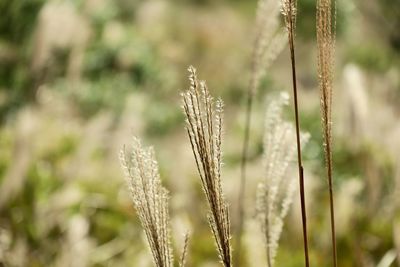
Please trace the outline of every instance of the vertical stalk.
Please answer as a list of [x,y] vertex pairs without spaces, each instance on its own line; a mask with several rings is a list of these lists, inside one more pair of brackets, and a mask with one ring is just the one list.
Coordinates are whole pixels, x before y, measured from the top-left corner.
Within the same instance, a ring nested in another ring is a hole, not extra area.
[[238,202],[239,207],[238,208],[238,222],[236,234],[237,238],[235,258],[234,261],[238,267],[240,265],[241,253],[241,243],[242,235],[244,220],[244,198],[245,190],[246,182],[245,184],[246,178],[246,165],[248,157],[249,143],[250,130],[251,124],[251,117],[253,102],[253,94],[254,96],[253,90],[248,90],[248,93],[246,105],[245,125],[245,129],[243,142],[241,162],[241,172],[239,189]]
[[[336,236],[335,223],[334,202],[333,192],[332,177],[332,164],[331,160],[329,160],[327,166],[328,183],[329,191],[330,211],[331,234],[332,243],[332,247],[333,267],[337,267],[337,253]],[[326,146],[327,151],[331,151],[330,145],[329,141]]]
[[317,0],[317,12],[316,16],[317,22],[316,26],[317,34],[318,56],[318,74],[321,97],[321,117],[324,142],[324,152],[326,169],[326,173],[328,181],[331,234],[332,248],[333,266],[337,267],[337,257],[335,221],[333,187],[332,178],[333,180],[332,151],[332,136],[331,129],[332,125],[331,112],[332,100],[333,78],[333,74],[336,33],[336,4],[335,0]]
[[255,25],[255,37],[253,45],[251,68],[251,74],[248,87],[245,111],[244,132],[240,168],[240,179],[238,199],[238,218],[235,233],[237,237],[236,248],[234,255],[236,264],[240,264],[242,248],[241,246],[245,212],[244,208],[244,204],[246,184],[246,169],[249,156],[249,149],[251,122],[254,98],[259,85],[260,81],[266,70],[279,54],[284,47],[283,35],[280,31],[278,18],[279,12],[279,2],[276,0],[258,0]]
[[294,99],[295,117],[296,139],[297,148],[298,168],[299,177],[300,193],[301,210],[302,218],[303,242],[304,247],[305,265],[307,267],[309,267],[308,238],[307,229],[307,221],[305,200],[304,179],[304,170],[302,165],[301,150],[300,135],[300,131],[298,109],[297,85],[296,78],[296,67],[295,56],[294,33],[294,27],[293,16],[294,12],[293,7],[292,0],[289,0],[289,10],[287,18],[289,23],[288,28],[288,34],[290,53],[292,73],[292,82]]

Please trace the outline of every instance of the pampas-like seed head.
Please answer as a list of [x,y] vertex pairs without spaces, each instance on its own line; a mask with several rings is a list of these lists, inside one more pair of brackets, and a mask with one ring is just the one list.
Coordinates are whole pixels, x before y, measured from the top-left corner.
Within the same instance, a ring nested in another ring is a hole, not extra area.
[[296,26],[297,10],[297,0],[281,0],[281,12],[284,18],[285,25],[287,30],[289,33],[294,35]]
[[[290,163],[294,161],[296,153],[295,130],[293,125],[282,118],[283,107],[288,104],[289,97],[287,93],[282,93],[279,98],[271,102],[266,112],[264,142],[264,161],[265,179],[258,185],[257,198],[257,213],[265,239],[267,260],[268,267],[273,266],[283,225],[283,221],[288,211],[293,198],[293,194],[295,189],[295,177],[288,177],[288,171]],[[301,133],[301,142],[304,147],[309,138],[309,133]]]
[[285,35],[279,23],[279,16],[280,6],[278,1],[272,0],[259,0],[257,8],[255,28],[255,39],[253,47],[252,66],[250,84],[250,89],[252,94],[255,94],[261,80],[266,71],[283,49],[285,46]]
[[328,164],[331,164],[330,160],[331,157],[329,149],[331,142],[331,127],[332,123],[331,118],[332,94],[333,80],[333,74],[335,50],[336,12],[335,1],[327,0],[317,0],[317,34],[318,56],[318,76],[321,99],[321,116],[324,133],[325,151],[325,156]]
[[179,267],[184,267],[186,264],[187,253],[188,249],[189,239],[189,233],[186,233],[184,237],[184,244],[181,255],[179,263]]
[[200,178],[210,209],[208,218],[211,229],[216,242],[217,250],[223,266],[227,267],[231,267],[230,223],[228,206],[224,199],[221,182],[222,151],[221,148],[222,144],[223,102],[219,99],[215,101],[211,96],[204,81],[199,82],[197,78],[196,69],[191,66],[188,68],[189,74],[190,88],[182,94],[184,112],[186,116],[186,127]]
[[335,0],[317,0],[317,26],[318,64],[318,75],[321,99],[321,116],[323,132],[326,171],[329,189],[330,216],[332,248],[333,266],[337,266],[336,237],[334,208],[333,185],[332,146],[332,117],[331,119],[332,101],[333,75],[336,33],[336,5]]
[[156,161],[153,148],[143,148],[140,142],[137,138],[133,138],[132,147],[129,152],[123,149],[120,154],[121,163],[124,169],[127,182],[131,192],[133,203],[145,232],[149,246],[153,256],[154,263],[156,267],[173,267],[173,258],[172,249],[170,244],[169,225],[168,198],[168,191],[162,186],[159,174],[157,161]]

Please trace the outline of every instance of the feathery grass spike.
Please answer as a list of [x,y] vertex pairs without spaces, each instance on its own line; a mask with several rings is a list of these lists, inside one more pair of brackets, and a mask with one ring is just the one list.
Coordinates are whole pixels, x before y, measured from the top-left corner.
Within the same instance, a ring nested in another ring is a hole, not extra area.
[[[295,135],[295,130],[292,124],[282,119],[282,108],[288,104],[289,97],[287,93],[282,93],[276,100],[272,101],[267,110],[265,120],[264,143],[264,159],[263,159],[265,174],[265,179],[258,185],[257,196],[257,214],[261,224],[261,228],[265,238],[267,262],[268,267],[274,266],[274,261],[277,251],[279,241],[283,226],[283,221],[288,211],[292,201],[295,188],[295,179],[288,177],[289,164],[294,161],[296,152]],[[309,138],[309,133],[301,133],[302,146],[306,144]]]
[[237,265],[240,265],[241,251],[241,242],[244,219],[244,195],[246,184],[246,167],[249,150],[251,120],[253,100],[262,78],[271,64],[285,47],[285,33],[281,27],[279,21],[279,16],[280,6],[279,1],[271,0],[259,0],[257,6],[255,26],[255,37],[253,46],[251,66],[251,71],[247,95],[245,121],[245,126],[243,138],[243,143],[241,159],[241,172],[238,199],[238,220],[236,230],[237,243],[234,258]]
[[127,152],[125,148],[120,152],[120,158],[131,193],[133,203],[145,232],[153,257],[154,264],[158,267],[173,267],[173,257],[169,233],[168,191],[162,186],[159,174],[157,161],[156,161],[153,148],[143,148],[140,142],[137,138],[133,138],[132,147],[131,151]]
[[281,12],[284,18],[285,25],[288,32],[294,36],[295,34],[296,27],[297,11],[297,1],[295,0],[282,0],[282,3]]
[[210,94],[204,81],[198,82],[195,68],[191,66],[188,69],[189,73],[190,89],[182,93],[184,114],[186,115],[186,128],[203,188],[209,205],[210,211],[208,215],[209,222],[213,235],[215,239],[218,253],[223,266],[228,267],[232,266],[231,255],[230,232],[230,223],[228,206],[224,199],[221,182],[222,151],[221,150],[222,140],[223,104],[220,99],[214,101]]
[[299,120],[297,88],[296,73],[295,48],[295,31],[296,27],[297,5],[297,0],[282,0],[281,5],[282,3],[281,11],[284,18],[286,29],[287,30],[290,53],[292,76],[293,98],[295,118],[296,139],[298,166],[300,193],[301,215],[302,219],[303,237],[304,254],[305,262],[305,266],[309,267],[308,239],[307,228],[307,220],[305,200],[304,179],[304,169],[302,165],[301,147],[300,128],[300,124]]
[[280,6],[278,1],[270,0],[259,0],[257,9],[255,27],[255,37],[253,47],[251,69],[251,73],[249,89],[252,94],[255,94],[261,79],[266,72],[267,69],[283,49],[285,46],[285,40],[284,42],[285,35],[279,23],[279,10]]
[[188,247],[189,241],[189,233],[186,233],[184,239],[184,244],[181,255],[179,263],[179,267],[184,267],[186,264],[186,260]]
[[335,0],[317,0],[317,23],[316,28],[317,34],[318,56],[318,75],[321,101],[321,114],[324,142],[325,162],[329,189],[330,209],[331,234],[332,244],[333,267],[337,267],[336,237],[335,230],[334,201],[333,194],[332,175],[332,122],[331,115],[332,97],[333,75],[335,48],[336,22],[336,5]]

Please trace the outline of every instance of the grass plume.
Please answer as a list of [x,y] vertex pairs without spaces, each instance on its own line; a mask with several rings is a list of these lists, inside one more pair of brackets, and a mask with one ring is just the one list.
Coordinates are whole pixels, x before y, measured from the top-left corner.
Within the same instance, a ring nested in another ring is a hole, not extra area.
[[[283,221],[288,211],[292,201],[295,188],[295,181],[294,177],[288,177],[288,172],[290,164],[295,158],[296,149],[295,140],[295,130],[292,123],[283,120],[282,115],[283,108],[288,104],[289,97],[287,93],[281,93],[281,95],[270,104],[266,112],[264,142],[264,162],[265,179],[258,185],[257,196],[257,214],[260,221],[266,247],[267,266],[270,267],[274,266],[274,262],[276,255],[279,241],[283,226]],[[301,133],[302,146],[306,144],[309,138],[309,133]]]
[[332,171],[332,120],[331,115],[334,60],[335,53],[336,17],[336,5],[335,0],[317,0],[317,23],[316,28],[317,34],[318,56],[318,75],[320,92],[321,114],[323,132],[325,161],[329,191],[330,213],[331,232],[332,246],[333,266],[337,266],[336,236],[335,229],[334,196],[333,198]]
[[296,28],[297,6],[297,0],[282,0],[281,5],[282,3],[281,11],[284,18],[285,26],[287,31],[290,53],[292,76],[293,97],[294,105],[295,117],[296,139],[297,152],[298,166],[299,182],[300,188],[300,199],[302,219],[303,237],[305,264],[306,267],[309,267],[308,239],[307,228],[307,220],[305,200],[304,179],[304,169],[302,165],[300,131],[300,124],[299,119],[297,89],[296,72],[295,49],[295,32]]
[[236,233],[237,241],[235,255],[235,262],[240,265],[241,251],[241,242],[244,219],[244,196],[246,184],[246,167],[249,150],[250,133],[253,102],[254,97],[259,86],[260,82],[266,71],[285,46],[285,37],[284,32],[279,25],[279,10],[280,6],[278,1],[270,0],[259,0],[257,6],[255,26],[255,37],[253,47],[250,78],[248,88],[246,105],[245,124],[241,162],[241,172],[238,199],[238,221],[236,229]]
[[169,233],[170,231],[169,223],[168,200],[168,191],[162,186],[158,169],[158,164],[155,158],[153,147],[147,148],[143,148],[138,138],[133,138],[132,147],[131,151],[127,152],[125,148],[120,152],[120,158],[131,193],[133,203],[145,232],[150,249],[152,253],[154,263],[156,267],[173,267],[173,256]]
[[230,222],[228,206],[224,199],[221,182],[222,151],[221,148],[222,142],[223,104],[220,99],[214,101],[210,94],[204,81],[199,82],[197,78],[196,69],[191,66],[188,68],[189,74],[190,88],[182,94],[184,112],[186,116],[186,127],[198,171],[201,181],[209,206],[210,210],[208,218],[211,229],[216,242],[217,250],[221,261],[224,267],[232,267],[230,236]]
[[181,255],[179,263],[179,267],[184,267],[186,264],[187,253],[188,249],[189,239],[189,233],[186,233],[184,237],[184,244]]

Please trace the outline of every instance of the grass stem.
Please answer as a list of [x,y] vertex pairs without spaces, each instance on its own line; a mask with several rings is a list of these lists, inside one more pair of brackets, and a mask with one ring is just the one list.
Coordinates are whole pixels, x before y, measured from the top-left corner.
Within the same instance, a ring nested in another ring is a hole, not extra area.
[[300,198],[302,219],[303,241],[305,262],[305,266],[309,267],[308,237],[307,230],[307,220],[305,200],[304,177],[304,171],[302,163],[301,151],[300,134],[300,126],[299,120],[297,87],[296,74],[295,47],[294,41],[295,29],[295,3],[292,2],[296,0],[289,0],[288,8],[286,18],[287,21],[288,37],[290,52],[292,75],[293,99],[294,103],[295,115],[296,141],[297,147],[298,169],[299,176],[300,194]]

